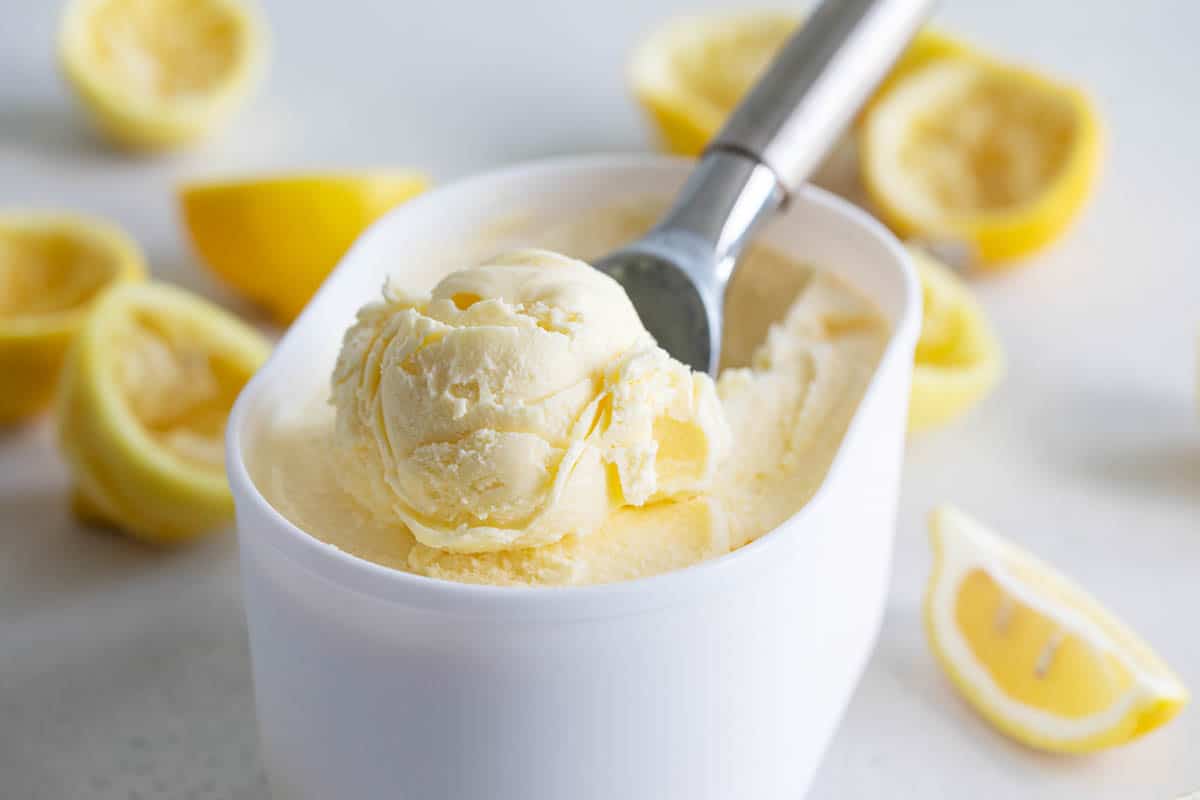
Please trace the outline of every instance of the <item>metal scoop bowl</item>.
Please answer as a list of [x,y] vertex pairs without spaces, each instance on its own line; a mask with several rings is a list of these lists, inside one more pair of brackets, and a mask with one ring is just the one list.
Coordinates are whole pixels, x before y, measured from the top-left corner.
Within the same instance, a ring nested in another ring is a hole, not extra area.
[[868,96],[902,52],[930,11],[934,0],[825,0],[785,45],[710,144],[670,210],[647,235],[594,263],[624,287],[649,332],[669,354],[696,370],[716,374],[720,359],[724,294],[739,257],[757,228],[787,203],[788,194],[805,182]]

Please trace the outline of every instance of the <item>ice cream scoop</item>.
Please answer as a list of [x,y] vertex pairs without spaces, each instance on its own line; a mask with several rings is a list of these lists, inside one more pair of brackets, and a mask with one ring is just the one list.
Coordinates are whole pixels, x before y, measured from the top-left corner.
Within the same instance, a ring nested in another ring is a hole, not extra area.
[[757,227],[785,204],[789,193],[799,187],[823,157],[870,92],[901,53],[933,5],[933,0],[825,0],[787,43],[711,143],[668,213],[646,236],[598,261],[595,266],[622,284],[647,329],[670,355],[695,369],[715,374],[719,362],[722,327],[722,299],[740,254]]
[[543,250],[522,250],[449,275],[426,297],[412,297],[387,287],[382,301],[364,307],[346,334],[332,379],[339,452],[352,460],[342,482],[377,519],[402,522],[422,544],[443,550],[469,553],[542,545],[592,533],[617,508],[694,494],[710,489],[713,472],[728,446],[729,435],[712,379],[674,360],[653,342],[619,284],[585,263]]

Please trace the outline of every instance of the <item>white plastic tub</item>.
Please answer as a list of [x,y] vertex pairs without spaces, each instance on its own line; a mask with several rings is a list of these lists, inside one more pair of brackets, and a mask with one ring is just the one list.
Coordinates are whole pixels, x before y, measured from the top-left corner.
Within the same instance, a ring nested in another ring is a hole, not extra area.
[[452,243],[518,211],[529,216],[600,209],[648,195],[666,196],[683,182],[689,162],[648,156],[557,160],[511,168],[436,190],[393,211],[360,239],[243,393],[229,422],[227,467],[236,500],[244,587],[264,759],[276,800],[439,800],[732,800],[793,800],[803,795],[869,655],[885,603],[913,349],[919,328],[920,298],[912,268],[897,241],[864,213],[817,189],[803,190],[764,235],[777,247],[840,275],[874,300],[892,324],[892,337],[822,488],[806,507],[772,533],[730,555],[662,576],[598,587],[521,589],[454,584],[397,572],[343,553],[306,535],[275,512],[251,484],[243,456],[263,424],[299,399],[323,390],[343,331],[362,302],[377,295],[384,278],[422,271]]

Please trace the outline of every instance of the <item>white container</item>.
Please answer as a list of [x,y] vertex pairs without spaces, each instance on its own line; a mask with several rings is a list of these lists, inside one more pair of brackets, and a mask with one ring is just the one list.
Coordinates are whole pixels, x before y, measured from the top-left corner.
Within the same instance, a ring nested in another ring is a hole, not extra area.
[[304,534],[273,510],[252,485],[243,457],[262,425],[300,398],[324,389],[341,335],[359,304],[377,295],[386,274],[405,278],[495,219],[598,210],[649,195],[668,196],[684,181],[689,162],[648,156],[558,160],[511,168],[439,189],[391,212],[360,239],[243,393],[229,422],[228,471],[236,500],[244,589],[264,760],[276,800],[440,800],[771,800],[803,796],[871,651],[885,604],[913,352],[921,315],[917,283],[902,246],[866,214],[818,189],[804,189],[764,234],[776,247],[842,276],[875,301],[892,325],[891,339],[821,490],[808,505],[776,530],[732,554],[669,574],[606,586],[526,589],[463,585],[402,573],[353,557]]

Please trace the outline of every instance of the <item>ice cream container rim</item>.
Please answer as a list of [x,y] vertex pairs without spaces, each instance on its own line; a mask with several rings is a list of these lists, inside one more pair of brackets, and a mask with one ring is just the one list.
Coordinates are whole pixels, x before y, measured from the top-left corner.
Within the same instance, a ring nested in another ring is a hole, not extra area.
[[[921,310],[920,288],[909,255],[901,243],[867,212],[820,188],[807,186],[798,192],[805,202],[842,216],[886,248],[902,277],[904,297],[888,343],[822,483],[810,501],[773,530],[737,550],[671,572],[614,583],[579,586],[521,587],[467,584],[414,574],[377,564],[320,541],[293,524],[266,501],[251,479],[242,450],[246,425],[264,388],[271,382],[279,353],[289,336],[286,332],[274,354],[241,391],[230,416],[226,433],[226,466],[230,484],[239,509],[239,536],[263,537],[270,527],[277,533],[265,544],[314,576],[355,592],[415,609],[477,617],[549,619],[582,619],[636,613],[683,602],[748,580],[789,560],[775,557],[806,527],[801,523],[824,502],[828,490],[845,470],[847,443],[857,436],[865,411],[886,388],[879,384],[897,359],[910,360],[919,330]],[[312,308],[340,272],[399,219],[427,213],[427,209],[452,204],[456,196],[472,195],[508,181],[545,176],[567,178],[601,171],[658,170],[677,176],[690,166],[690,160],[675,157],[637,154],[562,157],[522,163],[452,182],[409,201],[381,218],[361,235],[290,330],[301,329]]]

